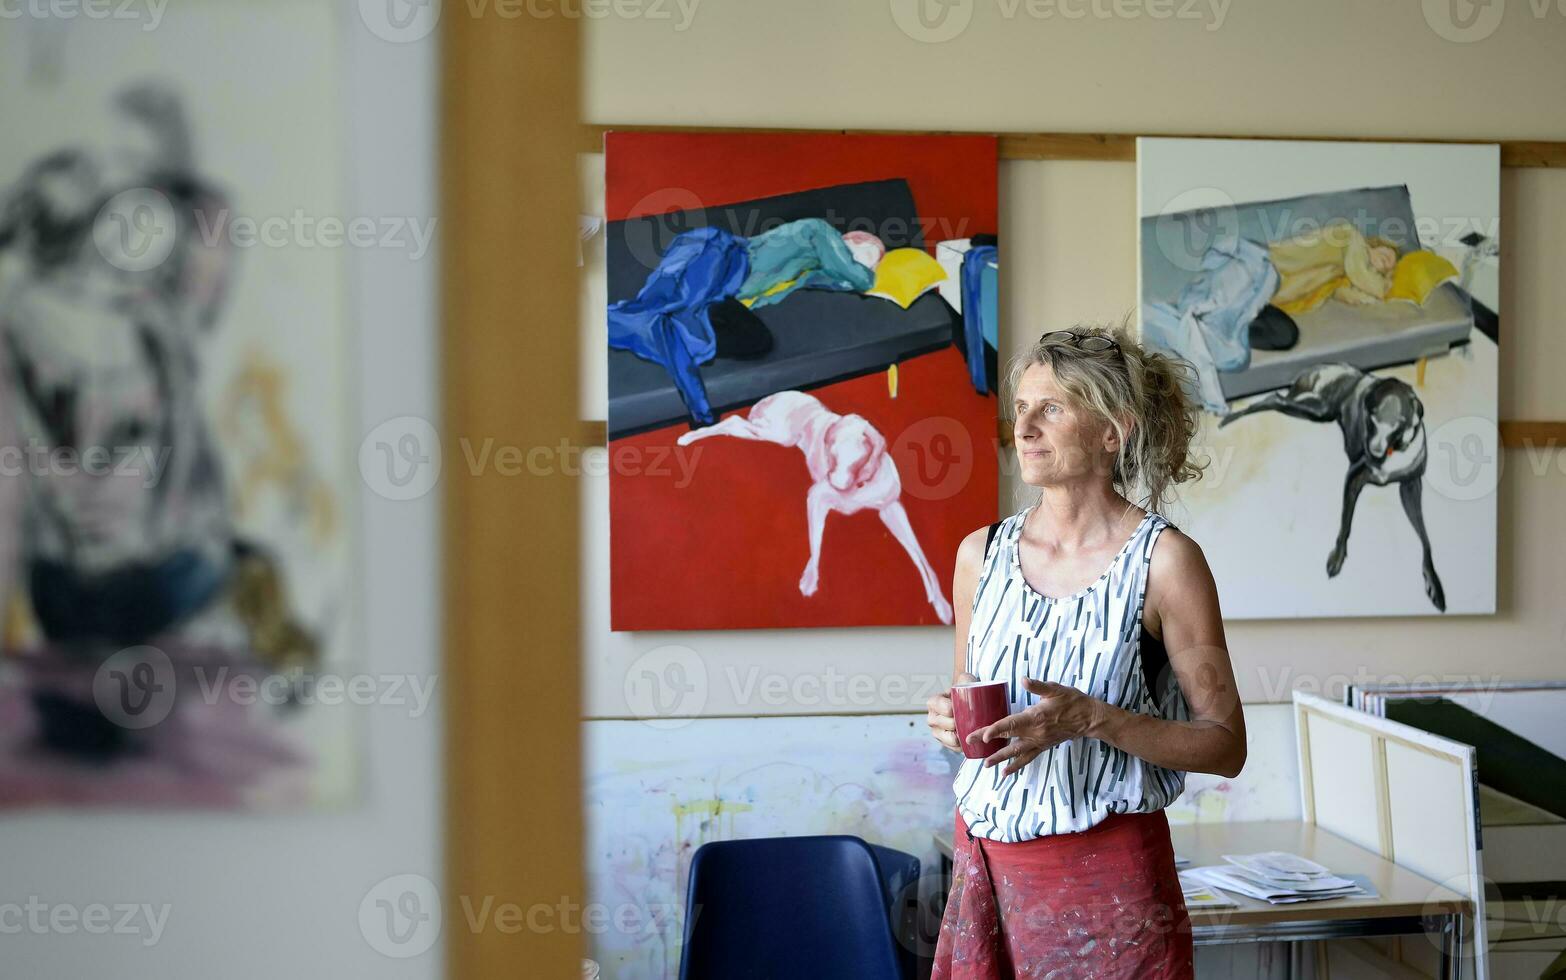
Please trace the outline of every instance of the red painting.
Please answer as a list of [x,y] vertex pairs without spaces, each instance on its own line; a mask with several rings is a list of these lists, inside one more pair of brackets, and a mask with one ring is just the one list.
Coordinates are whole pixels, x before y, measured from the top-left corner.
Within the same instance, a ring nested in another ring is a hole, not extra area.
[[950,624],[954,558],[963,536],[997,518],[996,333],[998,274],[995,140],[987,137],[611,133],[606,137],[611,629],[646,630]]

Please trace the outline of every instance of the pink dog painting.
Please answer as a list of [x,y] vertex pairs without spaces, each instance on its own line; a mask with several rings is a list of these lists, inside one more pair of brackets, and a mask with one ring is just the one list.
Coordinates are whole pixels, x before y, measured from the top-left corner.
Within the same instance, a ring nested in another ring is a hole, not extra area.
[[837,415],[810,394],[791,390],[771,394],[754,403],[746,417],[731,415],[714,424],[686,432],[675,441],[682,447],[714,436],[728,436],[798,448],[804,455],[812,482],[805,499],[810,557],[799,580],[799,591],[806,596],[816,595],[820,584],[820,561],[827,515],[832,512],[850,515],[870,507],[903,548],[918,574],[927,599],[942,623],[952,623],[952,608],[943,593],[941,583],[918,540],[901,500],[902,482],[895,462],[887,451],[887,441],[871,422],[856,414]]

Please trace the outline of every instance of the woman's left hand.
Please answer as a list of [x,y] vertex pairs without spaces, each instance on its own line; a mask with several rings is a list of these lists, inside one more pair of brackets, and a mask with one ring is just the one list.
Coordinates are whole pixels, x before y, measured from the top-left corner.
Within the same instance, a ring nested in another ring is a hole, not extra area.
[[970,733],[969,741],[1011,738],[1011,743],[984,759],[984,768],[1010,759],[1003,777],[1022,769],[1041,753],[1069,739],[1081,737],[1089,731],[1098,707],[1102,702],[1079,690],[1056,683],[1025,678],[1023,682],[1026,689],[1039,697],[1038,702],[993,724]]

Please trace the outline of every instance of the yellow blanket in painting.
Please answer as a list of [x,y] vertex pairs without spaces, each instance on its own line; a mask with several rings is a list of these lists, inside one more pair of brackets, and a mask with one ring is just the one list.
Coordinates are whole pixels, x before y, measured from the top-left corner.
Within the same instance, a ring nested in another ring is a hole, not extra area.
[[1378,237],[1366,237],[1350,223],[1338,218],[1319,229],[1268,245],[1270,257],[1280,276],[1280,284],[1274,295],[1272,304],[1292,316],[1315,309],[1331,298],[1354,305],[1366,305],[1389,300],[1403,300],[1422,305],[1437,285],[1459,274],[1450,261],[1432,252],[1420,250],[1398,257],[1392,242]]

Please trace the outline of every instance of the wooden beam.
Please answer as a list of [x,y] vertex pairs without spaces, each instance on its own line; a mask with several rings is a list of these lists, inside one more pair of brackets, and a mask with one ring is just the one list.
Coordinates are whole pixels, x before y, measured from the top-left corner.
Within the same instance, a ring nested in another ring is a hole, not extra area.
[[534,330],[528,324],[577,322],[577,293],[560,287],[575,277],[579,63],[578,18],[507,18],[494,4],[441,20],[442,438],[447,460],[440,486],[445,505],[443,664],[446,870],[444,892],[447,975],[457,980],[581,976],[584,934],[557,911],[547,926],[470,928],[473,908],[583,908],[580,732],[579,483],[566,475],[510,480],[492,466],[478,474],[459,464],[461,441],[501,436],[520,445],[553,446],[578,434],[579,334],[575,329]]
[[[1566,421],[1518,421],[1504,420],[1499,423],[1500,436],[1503,447],[1509,449],[1541,449],[1560,448],[1566,451]],[[587,419],[579,424],[578,445],[584,447],[602,447],[607,445],[607,422]],[[1007,421],[998,419],[996,425],[996,435],[999,446],[1006,447],[1012,446],[1012,427]]]
[[1508,449],[1529,448],[1535,449],[1560,447],[1566,449],[1566,421],[1536,421],[1502,420],[1499,424],[1502,445]]
[[[1498,426],[1502,447],[1506,449],[1539,449],[1560,448],[1566,451],[1566,421],[1512,421],[1502,420]],[[1011,425],[1002,420],[997,420],[997,438],[1000,445],[1010,447],[1013,443]]]
[[[998,157],[1003,160],[1055,160],[1135,162],[1135,134],[1040,132],[963,133],[947,130],[799,129],[734,127],[699,127],[583,124],[578,152],[601,153],[604,132],[618,131],[744,134],[787,133],[827,133],[850,135],[994,135],[998,141]],[[1501,166],[1512,168],[1566,168],[1566,141],[1454,139],[1395,137],[1246,135],[1226,134],[1148,134],[1141,135],[1192,138],[1461,144],[1500,144]]]

